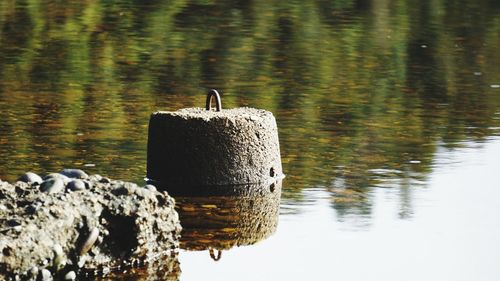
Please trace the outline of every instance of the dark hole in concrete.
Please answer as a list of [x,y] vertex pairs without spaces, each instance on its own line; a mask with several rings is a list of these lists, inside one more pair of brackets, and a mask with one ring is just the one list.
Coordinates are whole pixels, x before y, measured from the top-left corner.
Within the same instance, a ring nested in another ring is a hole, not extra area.
[[17,186],[15,188],[15,192],[20,196],[24,195],[28,192],[22,188],[21,188]]
[[27,201],[19,201],[21,202],[17,202],[18,207],[19,207],[21,208],[31,204],[33,202]]
[[25,211],[27,215],[28,214],[31,215],[36,213],[38,208],[33,204],[31,205],[27,205],[29,206],[25,207]]
[[157,195],[156,197],[158,201],[158,206],[161,207],[165,205],[166,204],[166,200],[161,196]]
[[22,224],[18,221],[14,219],[11,219],[7,221],[7,225],[10,227],[13,227],[21,225]]
[[134,249],[138,246],[137,237],[137,230],[134,217],[118,216],[107,212],[102,215],[106,222],[105,228],[109,231],[109,235],[104,237],[102,245],[103,251],[115,258],[128,258]]
[[125,187],[121,187],[114,189],[110,192],[113,194],[117,196],[126,195],[128,195],[129,192],[128,191]]
[[274,168],[271,167],[270,170],[270,176],[273,177],[275,176],[275,173]]
[[275,184],[274,183],[270,185],[270,191],[273,192],[275,191]]
[[4,256],[10,256],[11,252],[11,249],[8,247],[7,247],[3,249],[2,252]]

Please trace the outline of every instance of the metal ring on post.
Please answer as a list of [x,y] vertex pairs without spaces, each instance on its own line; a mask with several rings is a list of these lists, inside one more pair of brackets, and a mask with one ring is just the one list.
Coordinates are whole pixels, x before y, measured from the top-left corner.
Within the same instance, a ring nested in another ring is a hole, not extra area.
[[216,101],[216,111],[221,111],[222,108],[221,103],[221,99],[219,94],[215,89],[211,89],[208,93],[207,95],[206,102],[206,110],[211,110],[211,103],[212,97],[215,97]]
[[219,261],[221,257],[222,252],[219,248],[218,250],[218,254],[219,255],[215,256],[214,250],[213,248],[209,248],[209,253],[211,258],[215,261]]

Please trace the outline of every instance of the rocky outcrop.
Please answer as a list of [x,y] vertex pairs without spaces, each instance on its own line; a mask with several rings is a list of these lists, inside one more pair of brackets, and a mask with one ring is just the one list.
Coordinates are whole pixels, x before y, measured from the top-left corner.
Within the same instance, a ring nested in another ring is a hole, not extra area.
[[136,264],[155,261],[158,257],[176,259],[175,252],[179,245],[179,237],[181,229],[177,213],[174,209],[174,200],[165,192],[157,191],[155,187],[150,185],[140,187],[133,183],[109,179],[100,176],[65,170],[57,174],[51,174],[41,181],[32,173],[24,175],[14,184],[0,181],[0,279],[44,280],[61,279],[71,280],[82,274],[90,272],[104,273]]

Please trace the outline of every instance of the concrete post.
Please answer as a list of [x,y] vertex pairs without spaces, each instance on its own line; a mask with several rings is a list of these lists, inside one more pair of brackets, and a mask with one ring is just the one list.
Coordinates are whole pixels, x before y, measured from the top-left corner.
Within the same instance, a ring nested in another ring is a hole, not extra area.
[[[168,111],[155,112],[151,116],[149,126],[147,164],[147,178],[161,186],[191,186],[226,185],[271,182],[283,177],[276,120],[271,112],[247,107],[230,109],[220,109],[220,99],[216,111],[199,108],[182,109],[174,112]],[[207,98],[207,109],[210,105],[210,94]]]

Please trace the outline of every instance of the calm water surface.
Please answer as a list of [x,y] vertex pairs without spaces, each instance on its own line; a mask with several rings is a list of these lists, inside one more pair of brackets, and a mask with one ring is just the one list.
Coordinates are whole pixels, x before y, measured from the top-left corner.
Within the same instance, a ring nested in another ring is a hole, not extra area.
[[[285,174],[279,208],[275,198],[246,199],[238,198],[177,198],[185,230],[178,271],[167,276],[173,280],[492,280],[500,279],[500,174],[500,3],[496,0],[449,0],[397,1],[386,0],[328,1],[72,1],[28,0],[24,1],[0,1],[0,179],[14,181],[20,173],[30,170],[43,174],[71,167],[142,184],[146,169],[147,124],[151,111],[203,106],[205,90],[213,87],[221,90],[224,108],[248,106],[271,110],[277,118]],[[196,213],[209,214],[206,223],[194,220]],[[116,278],[148,279],[123,274]]]

